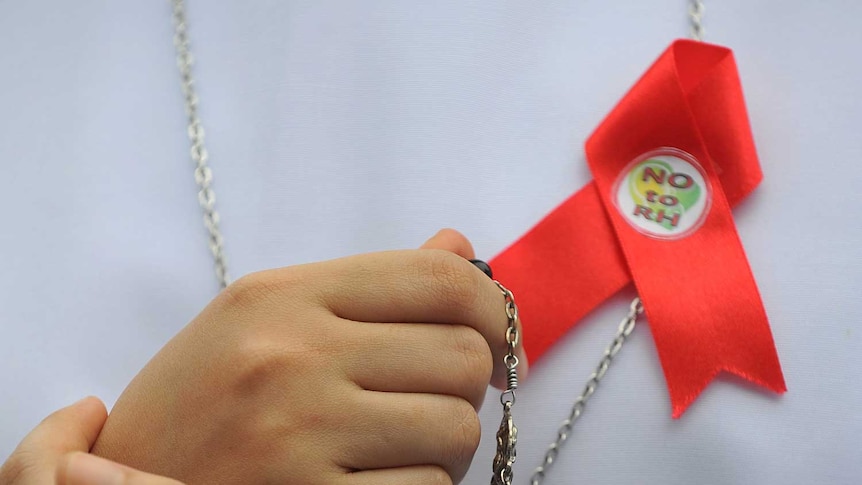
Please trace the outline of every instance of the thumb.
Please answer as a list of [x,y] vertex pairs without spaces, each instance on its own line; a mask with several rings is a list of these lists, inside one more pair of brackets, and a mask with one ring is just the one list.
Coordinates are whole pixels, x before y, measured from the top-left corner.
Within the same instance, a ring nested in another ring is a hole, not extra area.
[[446,228],[439,231],[422,245],[419,249],[439,249],[449,251],[469,260],[475,258],[474,250],[469,240],[459,232],[453,229]]
[[183,485],[179,481],[142,472],[91,454],[80,452],[75,452],[66,455],[57,469],[56,478],[56,485]]

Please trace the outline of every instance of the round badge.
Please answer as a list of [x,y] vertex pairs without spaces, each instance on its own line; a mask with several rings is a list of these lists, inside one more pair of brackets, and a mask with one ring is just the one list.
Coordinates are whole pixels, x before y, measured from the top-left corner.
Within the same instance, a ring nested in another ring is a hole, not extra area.
[[681,150],[670,148],[662,148],[639,156],[622,171],[615,184],[612,195],[618,209],[625,220],[641,233],[653,237],[667,239],[682,238],[696,231],[706,218],[711,201],[711,189],[703,169],[693,156]]

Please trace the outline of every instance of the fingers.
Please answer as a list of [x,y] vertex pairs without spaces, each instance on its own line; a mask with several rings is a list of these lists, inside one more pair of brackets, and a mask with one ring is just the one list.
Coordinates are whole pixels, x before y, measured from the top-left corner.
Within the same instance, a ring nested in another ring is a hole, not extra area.
[[[425,242],[419,249],[439,249],[448,251],[458,255],[468,260],[475,260],[475,253],[469,240],[461,233],[453,229],[445,228],[440,231]],[[526,378],[529,365],[526,354],[522,344],[516,352],[520,362],[519,367],[519,376],[522,380]],[[494,377],[493,382],[495,386],[503,388],[505,381],[501,379],[499,371]],[[523,341],[523,333],[521,337]]]
[[356,437],[352,443],[346,444],[342,466],[349,469],[364,470],[391,468],[420,465],[435,465],[443,468],[456,484],[466,473],[480,440],[481,433],[478,416],[472,406],[465,400],[449,396],[430,394],[408,394],[361,391],[355,402],[344,405],[360,406],[362,411],[357,419],[347,425],[352,429],[348,436]]
[[462,257],[469,260],[475,258],[475,254],[472,245],[468,239],[456,230],[447,228],[440,231],[425,242],[419,249],[437,249],[449,251]]
[[[505,330],[506,319],[502,294],[494,283],[468,261],[450,252],[441,250],[407,250],[370,253],[320,263],[327,271],[314,271],[322,286],[335,289],[321,295],[330,311],[345,319],[364,322],[449,323],[469,325],[495,341],[500,341]],[[297,270],[311,269],[310,265]]]
[[107,411],[103,403],[95,397],[88,397],[55,412],[43,420],[20,444],[0,470],[0,483],[55,483],[59,485],[178,485],[176,481],[146,474],[88,454],[99,435],[107,417]]
[[63,454],[73,451],[87,452],[96,440],[107,417],[105,406],[97,398],[88,397],[55,412],[47,417],[27,435],[0,469],[0,483],[53,483],[57,465]]
[[444,394],[463,398],[468,401],[478,410],[483,402],[493,366],[491,352],[485,339],[474,329],[461,325],[433,324],[378,324],[344,321],[354,329],[352,341],[347,347],[349,351],[344,356],[348,378],[364,389],[371,391]]
[[[441,249],[451,252],[469,260],[475,259],[475,253],[469,240],[461,233],[453,229],[446,228],[441,230],[424,243],[419,249]],[[517,350],[517,355],[520,361],[519,368],[519,376],[523,381],[526,377],[529,365],[526,354],[522,344]],[[493,384],[498,387],[504,388],[504,383],[498,372],[493,379]],[[523,340],[523,333],[520,338]]]
[[[505,312],[504,299],[498,287],[478,269],[462,257],[441,250],[421,250],[417,251],[397,251],[367,254],[321,263],[327,271],[315,271],[308,275],[307,282],[317,278],[321,288],[336,288],[317,294],[324,305],[337,316],[349,320],[369,322],[440,323],[468,325],[485,337],[492,351],[495,365],[494,382],[502,382],[505,373],[502,365],[506,347],[505,336],[508,321]],[[297,267],[296,271],[311,271],[311,266]]]
[[76,452],[66,455],[57,470],[56,485],[181,485],[181,482],[172,479],[144,473],[87,453]]
[[359,471],[347,475],[343,485],[398,485],[411,484],[434,485],[452,485],[452,480],[443,468],[435,466],[411,466],[389,469]]
[[104,404],[96,397],[87,397],[71,405],[54,412],[42,421],[27,437],[22,445],[26,443],[28,447],[42,451],[53,451],[61,453],[72,451],[89,451],[98,436],[107,417],[107,411]]

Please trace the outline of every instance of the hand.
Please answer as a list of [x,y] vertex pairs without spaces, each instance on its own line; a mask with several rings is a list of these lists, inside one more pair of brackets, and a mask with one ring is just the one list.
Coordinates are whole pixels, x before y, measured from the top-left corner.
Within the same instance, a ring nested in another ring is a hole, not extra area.
[[101,430],[107,416],[104,404],[92,396],[51,414],[27,436],[0,469],[0,484],[5,485],[160,485],[183,485],[174,480],[147,474],[87,453]]
[[155,356],[122,394],[95,446],[94,453],[148,471],[195,483],[410,484],[459,482],[468,468],[481,436],[477,414],[493,371],[495,382],[503,385],[506,319],[503,297],[494,283],[465,259],[473,256],[469,242],[454,231],[443,231],[423,246],[430,249],[376,253],[252,274],[232,284]]

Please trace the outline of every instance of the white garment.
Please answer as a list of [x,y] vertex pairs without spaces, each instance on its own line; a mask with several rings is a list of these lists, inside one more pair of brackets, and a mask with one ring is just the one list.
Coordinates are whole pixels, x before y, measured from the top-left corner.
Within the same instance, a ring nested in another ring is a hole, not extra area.
[[[461,229],[488,260],[590,179],[581,146],[594,127],[673,38],[687,36],[686,2],[679,0],[526,2],[477,0],[352,2],[347,0],[229,2],[189,2],[190,26],[201,104],[232,275],[381,249],[415,247],[442,226]],[[6,456],[27,431],[51,411],[89,393],[112,403],[147,360],[212,298],[217,291],[195,194],[167,2],[151,1],[0,1],[0,389],[0,455]],[[647,324],[639,327],[611,369],[553,469],[548,483],[619,484],[765,484],[862,483],[862,328],[862,220],[862,95],[860,2],[762,1],[726,0],[706,3],[707,39],[734,48],[766,179],[734,215],[769,316],[790,392],[779,398],[730,378],[718,377],[680,420],[671,420],[668,394]],[[520,431],[517,482],[525,481],[614,332],[632,294],[630,289],[594,312],[538,363],[521,391],[516,410]],[[483,440],[466,484],[487,484],[499,407],[494,391],[482,411]]]

